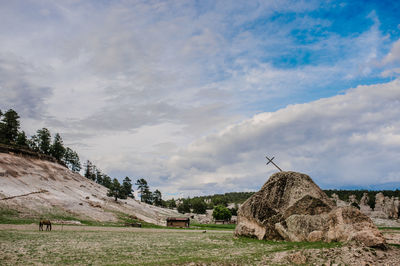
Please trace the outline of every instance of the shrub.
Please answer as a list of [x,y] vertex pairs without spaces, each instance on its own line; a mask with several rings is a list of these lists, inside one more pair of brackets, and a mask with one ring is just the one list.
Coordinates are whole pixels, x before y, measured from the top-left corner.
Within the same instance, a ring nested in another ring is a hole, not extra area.
[[215,207],[213,213],[213,218],[216,220],[230,220],[232,216],[231,212],[230,211],[227,207],[220,205],[219,205]]

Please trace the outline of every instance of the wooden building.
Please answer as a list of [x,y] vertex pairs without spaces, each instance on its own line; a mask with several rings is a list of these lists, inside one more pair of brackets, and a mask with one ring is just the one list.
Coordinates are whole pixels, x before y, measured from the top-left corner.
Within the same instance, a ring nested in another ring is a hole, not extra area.
[[167,221],[167,227],[189,227],[190,223],[190,219],[188,218],[172,217],[168,217],[166,221]]

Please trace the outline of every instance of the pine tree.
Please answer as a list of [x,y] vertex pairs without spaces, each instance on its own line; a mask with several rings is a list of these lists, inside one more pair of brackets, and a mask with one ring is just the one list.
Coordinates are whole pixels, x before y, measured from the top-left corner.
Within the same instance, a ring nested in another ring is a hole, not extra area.
[[131,179],[130,178],[126,176],[124,180],[123,181],[122,186],[124,194],[128,197],[133,198],[134,198],[132,187]]
[[193,212],[197,214],[204,214],[206,213],[207,205],[204,201],[204,200],[200,198],[196,198],[191,201],[192,209],[193,207]]
[[153,204],[153,195],[151,191],[150,192],[149,187],[146,187],[141,195],[141,201],[144,202],[148,204]]
[[91,179],[93,174],[93,165],[88,159],[85,165],[85,172],[84,176],[89,179]]
[[63,158],[66,151],[65,146],[64,148],[63,142],[61,137],[57,132],[54,138],[53,143],[50,149],[51,155],[59,161]]
[[39,151],[40,152],[47,155],[51,155],[51,136],[50,131],[46,128],[42,128],[37,131],[36,137],[35,139],[38,143],[37,142],[37,147]]
[[62,160],[67,167],[71,170],[75,172],[79,172],[81,170],[81,166],[78,154],[74,151],[68,147],[67,147],[65,151],[64,156]]
[[152,196],[152,200],[154,204],[154,205],[158,206],[162,206],[162,197],[161,192],[157,189],[153,192]]
[[148,201],[150,197],[149,196],[149,187],[146,180],[142,178],[140,180],[139,178],[135,184],[137,187],[138,185],[138,190],[141,198],[141,202],[146,202],[145,199]]
[[115,197],[114,198],[116,202],[121,193],[121,186],[119,182],[116,178],[114,178],[112,183],[108,191],[107,196],[111,197]]
[[177,209],[179,210],[177,211],[184,214],[185,213],[189,213],[191,212],[190,207],[190,199],[183,199],[183,202],[180,204],[179,205]]
[[15,144],[18,134],[20,126],[19,118],[20,118],[18,114],[13,109],[9,109],[8,111],[3,114],[2,115],[2,121],[0,129],[0,140],[2,143],[9,144]]
[[28,141],[28,145],[30,149],[36,152],[40,152],[39,145],[39,138],[35,135],[33,135]]
[[5,143],[6,141],[5,142],[4,127],[4,123],[2,121],[3,112],[0,109],[0,143]]
[[16,144],[19,146],[27,148],[28,146],[28,141],[26,135],[24,131],[20,132],[19,131],[18,135],[16,139]]
[[166,204],[168,208],[172,209],[176,207],[176,203],[174,199],[174,198],[171,199],[166,201]]
[[103,177],[103,184],[101,184],[107,188],[110,188],[112,184],[112,180],[111,179],[108,175],[104,174]]
[[93,163],[92,168],[91,174],[89,178],[90,179],[93,181],[96,181],[96,178],[97,168]]
[[103,175],[99,169],[96,169],[96,183],[101,184],[99,185],[103,185]]

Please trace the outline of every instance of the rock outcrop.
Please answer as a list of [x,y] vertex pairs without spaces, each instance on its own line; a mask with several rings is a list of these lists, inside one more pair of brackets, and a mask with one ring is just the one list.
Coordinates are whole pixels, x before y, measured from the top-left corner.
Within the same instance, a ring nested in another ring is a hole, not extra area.
[[334,192],[331,196],[332,199],[335,203],[337,207],[340,207],[349,206],[349,203],[345,202],[347,201],[340,200],[339,196],[335,193]]
[[400,218],[400,202],[398,197],[391,197],[385,196],[381,191],[375,195],[375,207],[376,208],[372,209],[369,204],[370,199],[366,191],[361,198],[359,203],[355,195],[350,195],[348,201],[344,201],[339,199],[338,195],[334,193],[331,196],[331,198],[335,203],[337,207],[354,206],[359,206],[362,213],[372,218],[387,219],[391,219],[396,220]]
[[364,192],[362,197],[360,201],[359,207],[360,205],[360,211],[365,214],[369,216],[371,214],[372,210],[368,203],[369,202],[369,198],[368,193]]
[[271,240],[302,241],[357,241],[372,247],[385,247],[385,241],[382,235],[369,217],[363,214],[357,209],[353,207],[337,207],[319,187],[314,183],[310,177],[304,174],[293,172],[280,172],[271,176],[264,186],[241,206],[238,213],[238,223],[235,234]]

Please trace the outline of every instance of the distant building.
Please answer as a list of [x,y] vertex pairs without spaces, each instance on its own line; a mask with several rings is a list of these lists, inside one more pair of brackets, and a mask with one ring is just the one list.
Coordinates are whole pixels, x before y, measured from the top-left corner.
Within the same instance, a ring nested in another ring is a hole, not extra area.
[[184,218],[172,217],[168,217],[166,221],[167,221],[167,227],[189,227],[190,223],[190,218]]

